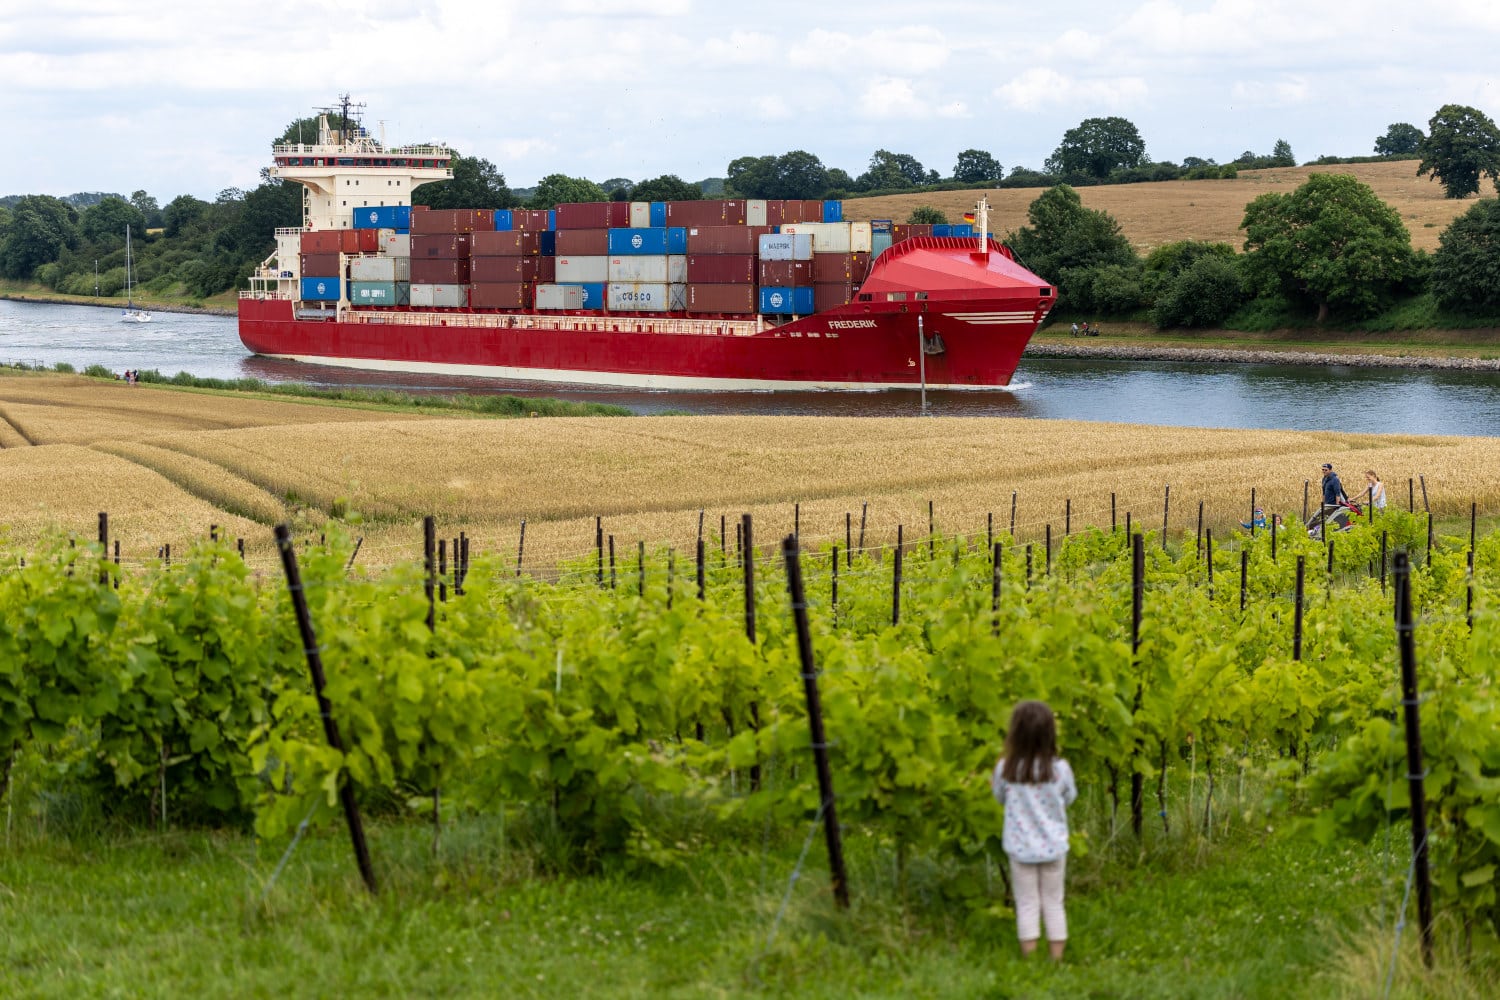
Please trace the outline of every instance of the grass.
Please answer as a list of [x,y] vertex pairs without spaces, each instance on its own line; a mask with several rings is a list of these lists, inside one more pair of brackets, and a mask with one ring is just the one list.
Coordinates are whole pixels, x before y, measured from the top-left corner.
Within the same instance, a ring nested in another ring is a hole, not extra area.
[[[1143,851],[1120,843],[1069,862],[1069,957],[1061,967],[1018,957],[1008,910],[970,914],[940,892],[945,878],[989,881],[982,866],[956,871],[916,858],[903,894],[891,874],[892,847],[855,828],[847,829],[853,909],[841,915],[832,906],[820,841],[779,925],[775,920],[801,845],[790,837],[764,842],[760,830],[711,830],[706,846],[676,869],[549,875],[535,833],[519,820],[508,830],[491,819],[452,822],[435,860],[426,828],[387,821],[373,824],[371,842],[383,891],[371,901],[354,873],[346,839],[328,825],[301,842],[274,888],[268,881],[283,848],[231,833],[42,832],[25,820],[0,852],[0,992],[7,996],[276,997],[285,995],[718,997],[1274,997],[1380,995],[1404,856],[1401,843],[1325,846],[1249,821],[1212,843],[1191,834],[1163,838],[1152,828]],[[1464,970],[1449,950],[1442,995],[1468,996],[1494,961]],[[1399,981],[1406,995],[1428,995],[1419,971],[1407,966]],[[988,883],[998,904],[1001,882]]]
[[[156,293],[144,288],[137,288],[133,297],[136,304],[149,308],[199,311],[233,316],[237,309],[238,295],[235,290],[206,297],[191,296],[185,293],[175,294]],[[123,308],[126,302],[123,295],[101,297],[60,293],[38,282],[0,279],[0,297],[26,301],[40,301],[117,308]]]

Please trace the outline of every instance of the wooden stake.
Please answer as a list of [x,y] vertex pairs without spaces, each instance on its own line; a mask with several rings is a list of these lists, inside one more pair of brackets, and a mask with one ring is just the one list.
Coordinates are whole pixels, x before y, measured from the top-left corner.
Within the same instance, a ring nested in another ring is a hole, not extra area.
[[1398,551],[1395,556],[1395,572],[1397,597],[1396,626],[1400,655],[1409,791],[1409,811],[1413,848],[1413,876],[1416,884],[1423,962],[1430,968],[1433,963],[1433,920],[1424,781],[1425,772],[1421,739],[1414,638],[1414,625],[1410,587],[1410,565],[1406,552]]

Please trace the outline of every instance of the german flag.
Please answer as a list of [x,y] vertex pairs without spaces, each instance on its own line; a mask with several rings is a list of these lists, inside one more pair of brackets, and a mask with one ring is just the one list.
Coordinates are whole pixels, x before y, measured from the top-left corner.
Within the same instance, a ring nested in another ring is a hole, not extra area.
[[975,222],[976,216],[974,212],[965,212],[963,215],[963,219],[965,223],[971,224]]

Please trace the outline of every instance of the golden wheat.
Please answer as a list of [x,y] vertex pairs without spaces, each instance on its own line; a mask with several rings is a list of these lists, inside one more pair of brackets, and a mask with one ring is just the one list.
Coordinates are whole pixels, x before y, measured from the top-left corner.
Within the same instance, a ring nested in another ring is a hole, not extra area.
[[267,525],[274,524],[287,516],[286,507],[274,496],[221,466],[180,452],[143,443],[142,442],[103,442],[93,447],[136,463],[158,473],[187,492],[221,509]]

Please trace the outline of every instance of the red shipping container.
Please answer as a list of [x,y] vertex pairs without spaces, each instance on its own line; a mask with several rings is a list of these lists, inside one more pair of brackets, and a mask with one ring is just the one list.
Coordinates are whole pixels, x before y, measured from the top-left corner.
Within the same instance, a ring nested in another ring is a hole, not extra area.
[[670,201],[665,203],[666,224],[670,227],[679,226],[721,226],[725,225],[742,226],[746,224],[746,208],[744,200],[701,200],[697,201]]
[[540,253],[540,234],[536,231],[515,230],[502,232],[475,232],[470,235],[470,256],[510,256],[533,255]]
[[413,233],[411,237],[411,256],[414,261],[418,259],[451,259],[466,258],[470,256],[471,234],[417,234]]
[[836,253],[813,253],[812,283],[827,283],[851,280],[857,283],[862,282],[867,275],[870,263],[870,254],[865,252],[844,254]]
[[556,226],[557,230],[570,229],[600,229],[629,227],[629,202],[589,202],[585,203],[565,203],[556,207]]
[[694,313],[753,314],[757,311],[757,288],[751,284],[689,284],[687,290],[687,312]]
[[493,211],[485,209],[462,209],[442,210],[430,209],[424,212],[413,213],[411,227],[412,234],[466,233],[478,231],[493,231],[494,223]]
[[772,226],[779,226],[785,222],[785,207],[786,203],[782,200],[766,200],[766,224]]
[[322,231],[304,232],[301,236],[300,252],[305,254],[339,253],[342,248],[342,241],[341,230],[323,230]]
[[812,263],[808,261],[761,261],[759,265],[759,284],[764,287],[800,287],[812,284]]
[[473,309],[526,309],[531,307],[532,296],[530,284],[515,282],[507,283],[474,283],[470,289],[470,304]]
[[339,254],[335,253],[305,253],[300,256],[300,274],[304,277],[340,277]]
[[555,238],[556,242],[555,250],[556,256],[608,256],[609,250],[608,229],[598,228],[594,229],[576,229],[558,230]]
[[544,209],[514,209],[512,213],[512,222],[514,230],[539,231],[551,229],[550,212]]
[[412,258],[410,266],[411,282],[415,284],[467,284],[470,279],[470,261],[466,258]]
[[820,283],[813,285],[814,293],[814,308],[816,312],[821,312],[848,304],[853,298],[855,287],[851,282],[841,282],[839,283]]
[[352,229],[340,231],[340,248],[342,252],[350,254],[365,252],[372,253],[377,252],[379,248],[379,231],[374,229]]
[[474,283],[551,283],[555,278],[555,258],[535,256],[528,257],[512,256],[508,257],[492,256],[473,257],[470,262],[470,280]]
[[688,256],[685,274],[689,283],[713,284],[755,284],[757,271],[756,267],[757,257],[753,254],[704,254]]
[[759,236],[771,232],[771,226],[760,227],[712,225],[687,228],[687,250],[690,255],[707,254],[759,254]]

